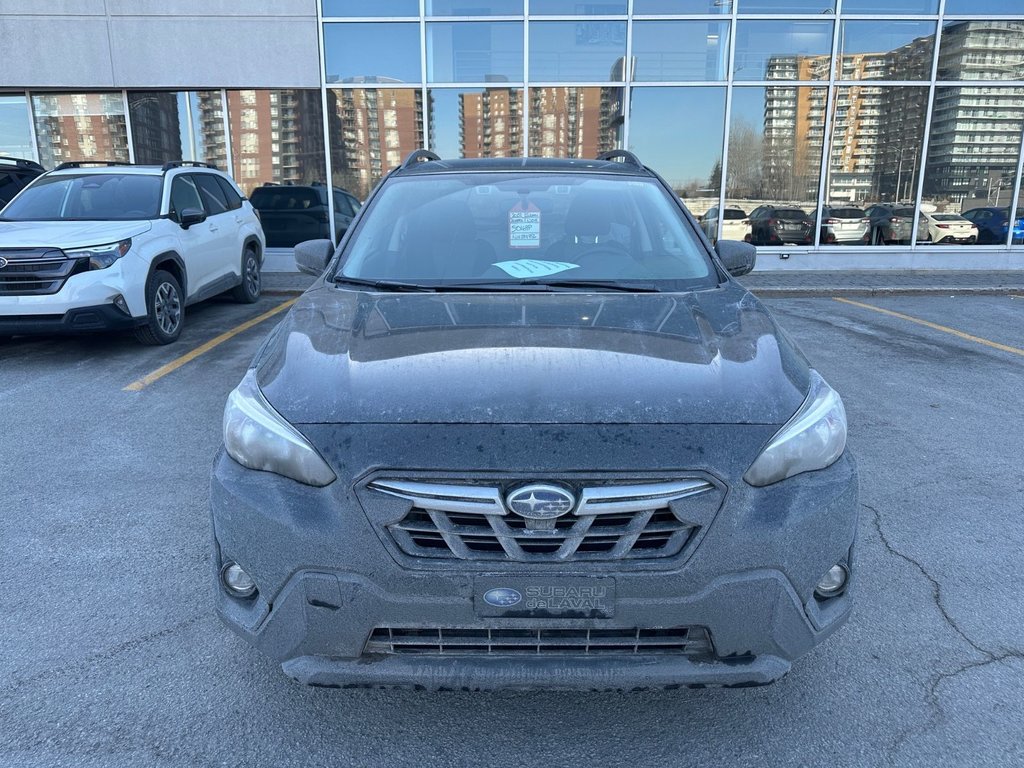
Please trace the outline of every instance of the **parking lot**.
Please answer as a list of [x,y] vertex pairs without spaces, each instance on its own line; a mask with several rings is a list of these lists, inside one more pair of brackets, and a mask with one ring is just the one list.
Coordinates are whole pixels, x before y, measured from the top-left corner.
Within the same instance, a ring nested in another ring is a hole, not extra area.
[[320,690],[300,687],[224,627],[213,614],[208,501],[209,467],[219,444],[224,400],[289,299],[278,294],[244,307],[220,299],[192,308],[183,338],[172,347],[142,348],[129,336],[21,339],[0,343],[0,754],[2,766],[467,765],[1006,765],[1023,763],[1024,607],[1018,583],[1024,539],[1024,441],[1020,403],[1024,388],[1024,296],[776,299],[766,302],[815,365],[844,397],[851,424],[850,445],[860,462],[862,505],[854,618],[835,638],[796,664],[790,676],[769,688],[603,693],[432,693],[392,690]]

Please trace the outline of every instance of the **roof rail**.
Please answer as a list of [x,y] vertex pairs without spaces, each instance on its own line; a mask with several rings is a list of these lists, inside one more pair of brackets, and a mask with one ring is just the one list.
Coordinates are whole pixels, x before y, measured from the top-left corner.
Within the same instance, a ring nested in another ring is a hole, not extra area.
[[59,170],[79,168],[86,166],[130,166],[135,165],[131,162],[115,161],[82,160],[84,161],[79,161],[65,162],[58,165],[54,170]]
[[165,163],[162,167],[161,171],[165,173],[169,170],[180,167],[200,167],[218,170],[217,166],[210,163],[195,161],[171,161]]
[[402,164],[401,168],[407,168],[424,161],[437,161],[441,160],[440,156],[426,149],[418,149],[409,154]]
[[45,170],[42,165],[34,161],[25,159],[5,156],[0,156],[0,162],[11,163],[18,167],[43,171]]
[[596,159],[602,161],[612,161],[621,158],[628,164],[633,165],[639,168],[643,168],[643,165],[635,154],[629,151],[618,149],[604,152],[598,155]]

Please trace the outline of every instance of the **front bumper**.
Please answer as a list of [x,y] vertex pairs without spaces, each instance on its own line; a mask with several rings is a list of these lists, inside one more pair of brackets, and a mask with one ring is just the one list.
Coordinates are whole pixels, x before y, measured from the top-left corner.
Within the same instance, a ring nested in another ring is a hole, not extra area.
[[[851,563],[857,516],[856,468],[848,453],[831,467],[758,490],[733,481],[724,503],[693,552],[682,560],[561,563],[549,566],[504,562],[409,565],[385,545],[387,534],[361,508],[353,490],[340,481],[323,489],[309,488],[274,475],[244,469],[222,453],[216,461],[211,493],[216,573],[227,560],[241,563],[260,588],[256,599],[239,600],[216,588],[217,612],[228,626],[276,662],[294,679],[313,685],[492,689],[510,687],[587,689],[766,684],[784,675],[794,661],[837,630],[850,615],[850,592],[824,602],[813,597],[813,586],[835,562]],[[662,653],[598,654],[364,653],[369,637],[379,627],[551,630],[707,627],[715,649],[712,658]],[[487,618],[480,610],[478,578],[522,578],[525,574],[555,584],[559,578],[614,578],[616,595],[613,618]],[[388,444],[386,428],[378,428],[378,443]],[[543,477],[543,469],[533,468],[528,475]],[[755,435],[751,444],[762,445],[763,436]]]
[[89,306],[72,309],[61,315],[42,314],[0,315],[0,335],[75,334],[107,330],[125,330],[135,328],[144,322],[144,318],[138,319],[130,317],[112,304],[104,304],[96,306]]

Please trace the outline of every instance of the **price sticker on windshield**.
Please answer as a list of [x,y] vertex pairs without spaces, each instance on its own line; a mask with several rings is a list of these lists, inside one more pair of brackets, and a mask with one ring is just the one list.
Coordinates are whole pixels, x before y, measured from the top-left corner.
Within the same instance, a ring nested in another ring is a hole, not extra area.
[[525,203],[520,202],[509,211],[509,248],[539,248],[541,244],[541,211],[532,203]]

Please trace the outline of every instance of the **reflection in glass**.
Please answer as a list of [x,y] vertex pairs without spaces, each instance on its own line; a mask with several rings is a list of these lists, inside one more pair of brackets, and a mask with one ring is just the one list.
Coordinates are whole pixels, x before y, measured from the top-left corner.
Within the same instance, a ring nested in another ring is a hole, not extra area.
[[225,171],[227,159],[224,131],[224,112],[220,91],[185,92],[139,91],[128,94],[135,162],[139,164],[159,164],[176,160],[190,160],[210,163]]
[[326,79],[328,83],[387,82],[419,83],[421,79],[419,24],[406,22],[392,23],[336,23],[324,25],[324,46],[326,66]]
[[444,158],[518,157],[523,155],[523,106],[524,94],[521,88],[457,89],[435,89],[428,90],[431,149]]
[[623,119],[623,95],[621,87],[573,87],[549,86],[530,89],[530,156],[540,157],[594,158],[600,153],[621,147]]
[[836,0],[739,0],[738,13],[804,13],[808,14],[827,13],[834,13]]
[[739,20],[737,24],[734,79],[739,80],[811,80],[828,79],[832,36],[832,21],[803,21]]
[[888,21],[848,20],[841,22],[839,45],[840,55],[839,80],[930,80],[932,67],[936,21]]
[[322,11],[324,17],[377,17],[381,18],[397,16],[419,16],[419,0],[373,0],[372,4],[362,0],[322,0]]
[[623,0],[592,0],[588,1],[574,0],[530,0],[530,15],[625,15],[627,11],[627,2]]
[[570,22],[532,22],[529,27],[529,63],[531,80],[537,82],[589,81],[594,82],[621,81],[625,79],[626,22],[613,21],[590,21]]
[[940,48],[937,75],[938,80],[1018,80],[1024,78],[1024,20],[971,21],[950,21],[944,25]]
[[844,14],[913,14],[917,13],[934,14],[938,12],[939,0],[844,0],[842,10]]
[[[719,201],[722,170],[722,146],[724,135],[725,87],[648,87],[634,89],[631,94],[630,111],[630,150],[636,153],[644,163],[656,169],[683,199],[695,216],[701,216]],[[701,120],[694,120],[693,115],[701,115]]]
[[409,153],[424,146],[424,106],[420,88],[360,88],[356,89],[333,89],[328,91],[328,112],[333,184],[344,189],[363,201],[378,181],[393,168],[398,167]]
[[729,24],[725,22],[687,21],[636,21],[633,26],[634,81],[704,81],[723,80],[727,77],[729,41]]
[[510,15],[522,15],[524,8],[523,0],[426,0],[425,12],[427,16],[477,16]]
[[988,86],[938,87],[935,92],[921,210],[930,223],[926,239],[933,243],[974,241],[980,244],[1006,243],[1006,228],[1006,216],[998,223],[995,216],[973,223],[959,215],[974,209],[991,208],[993,214],[1005,213],[1012,203],[1024,118],[1024,88],[995,88]]
[[1024,15],[1024,10],[1017,0],[946,0],[945,9],[945,15],[967,15],[975,17],[990,15]]
[[830,155],[826,170],[826,203],[832,206],[856,206],[864,209],[871,220],[868,238],[871,244],[897,243],[908,244],[913,223],[913,201],[916,196],[922,142],[928,99],[928,87],[880,86],[843,86],[836,87]]
[[734,88],[733,95],[726,182],[726,194],[730,207],[741,209],[749,215],[752,243],[764,245],[798,244],[809,245],[814,241],[814,222],[820,172],[827,87],[768,86]]
[[427,81],[435,83],[444,82],[496,82],[523,81],[523,24],[518,22],[432,22],[427,25]]
[[228,103],[235,182],[248,194],[261,185],[274,184],[299,185],[324,184],[326,175],[323,136],[322,103],[317,89],[291,89],[287,90],[244,90],[228,91]]
[[633,11],[634,15],[675,14],[727,14],[731,13],[732,0],[634,0]]
[[32,145],[30,127],[30,119],[26,97],[21,95],[0,95],[0,156],[4,156],[25,159],[32,159],[34,155]]
[[128,162],[129,158],[126,123],[122,93],[51,94],[34,94],[32,98],[40,163],[50,169],[63,162],[79,160],[98,160]]

